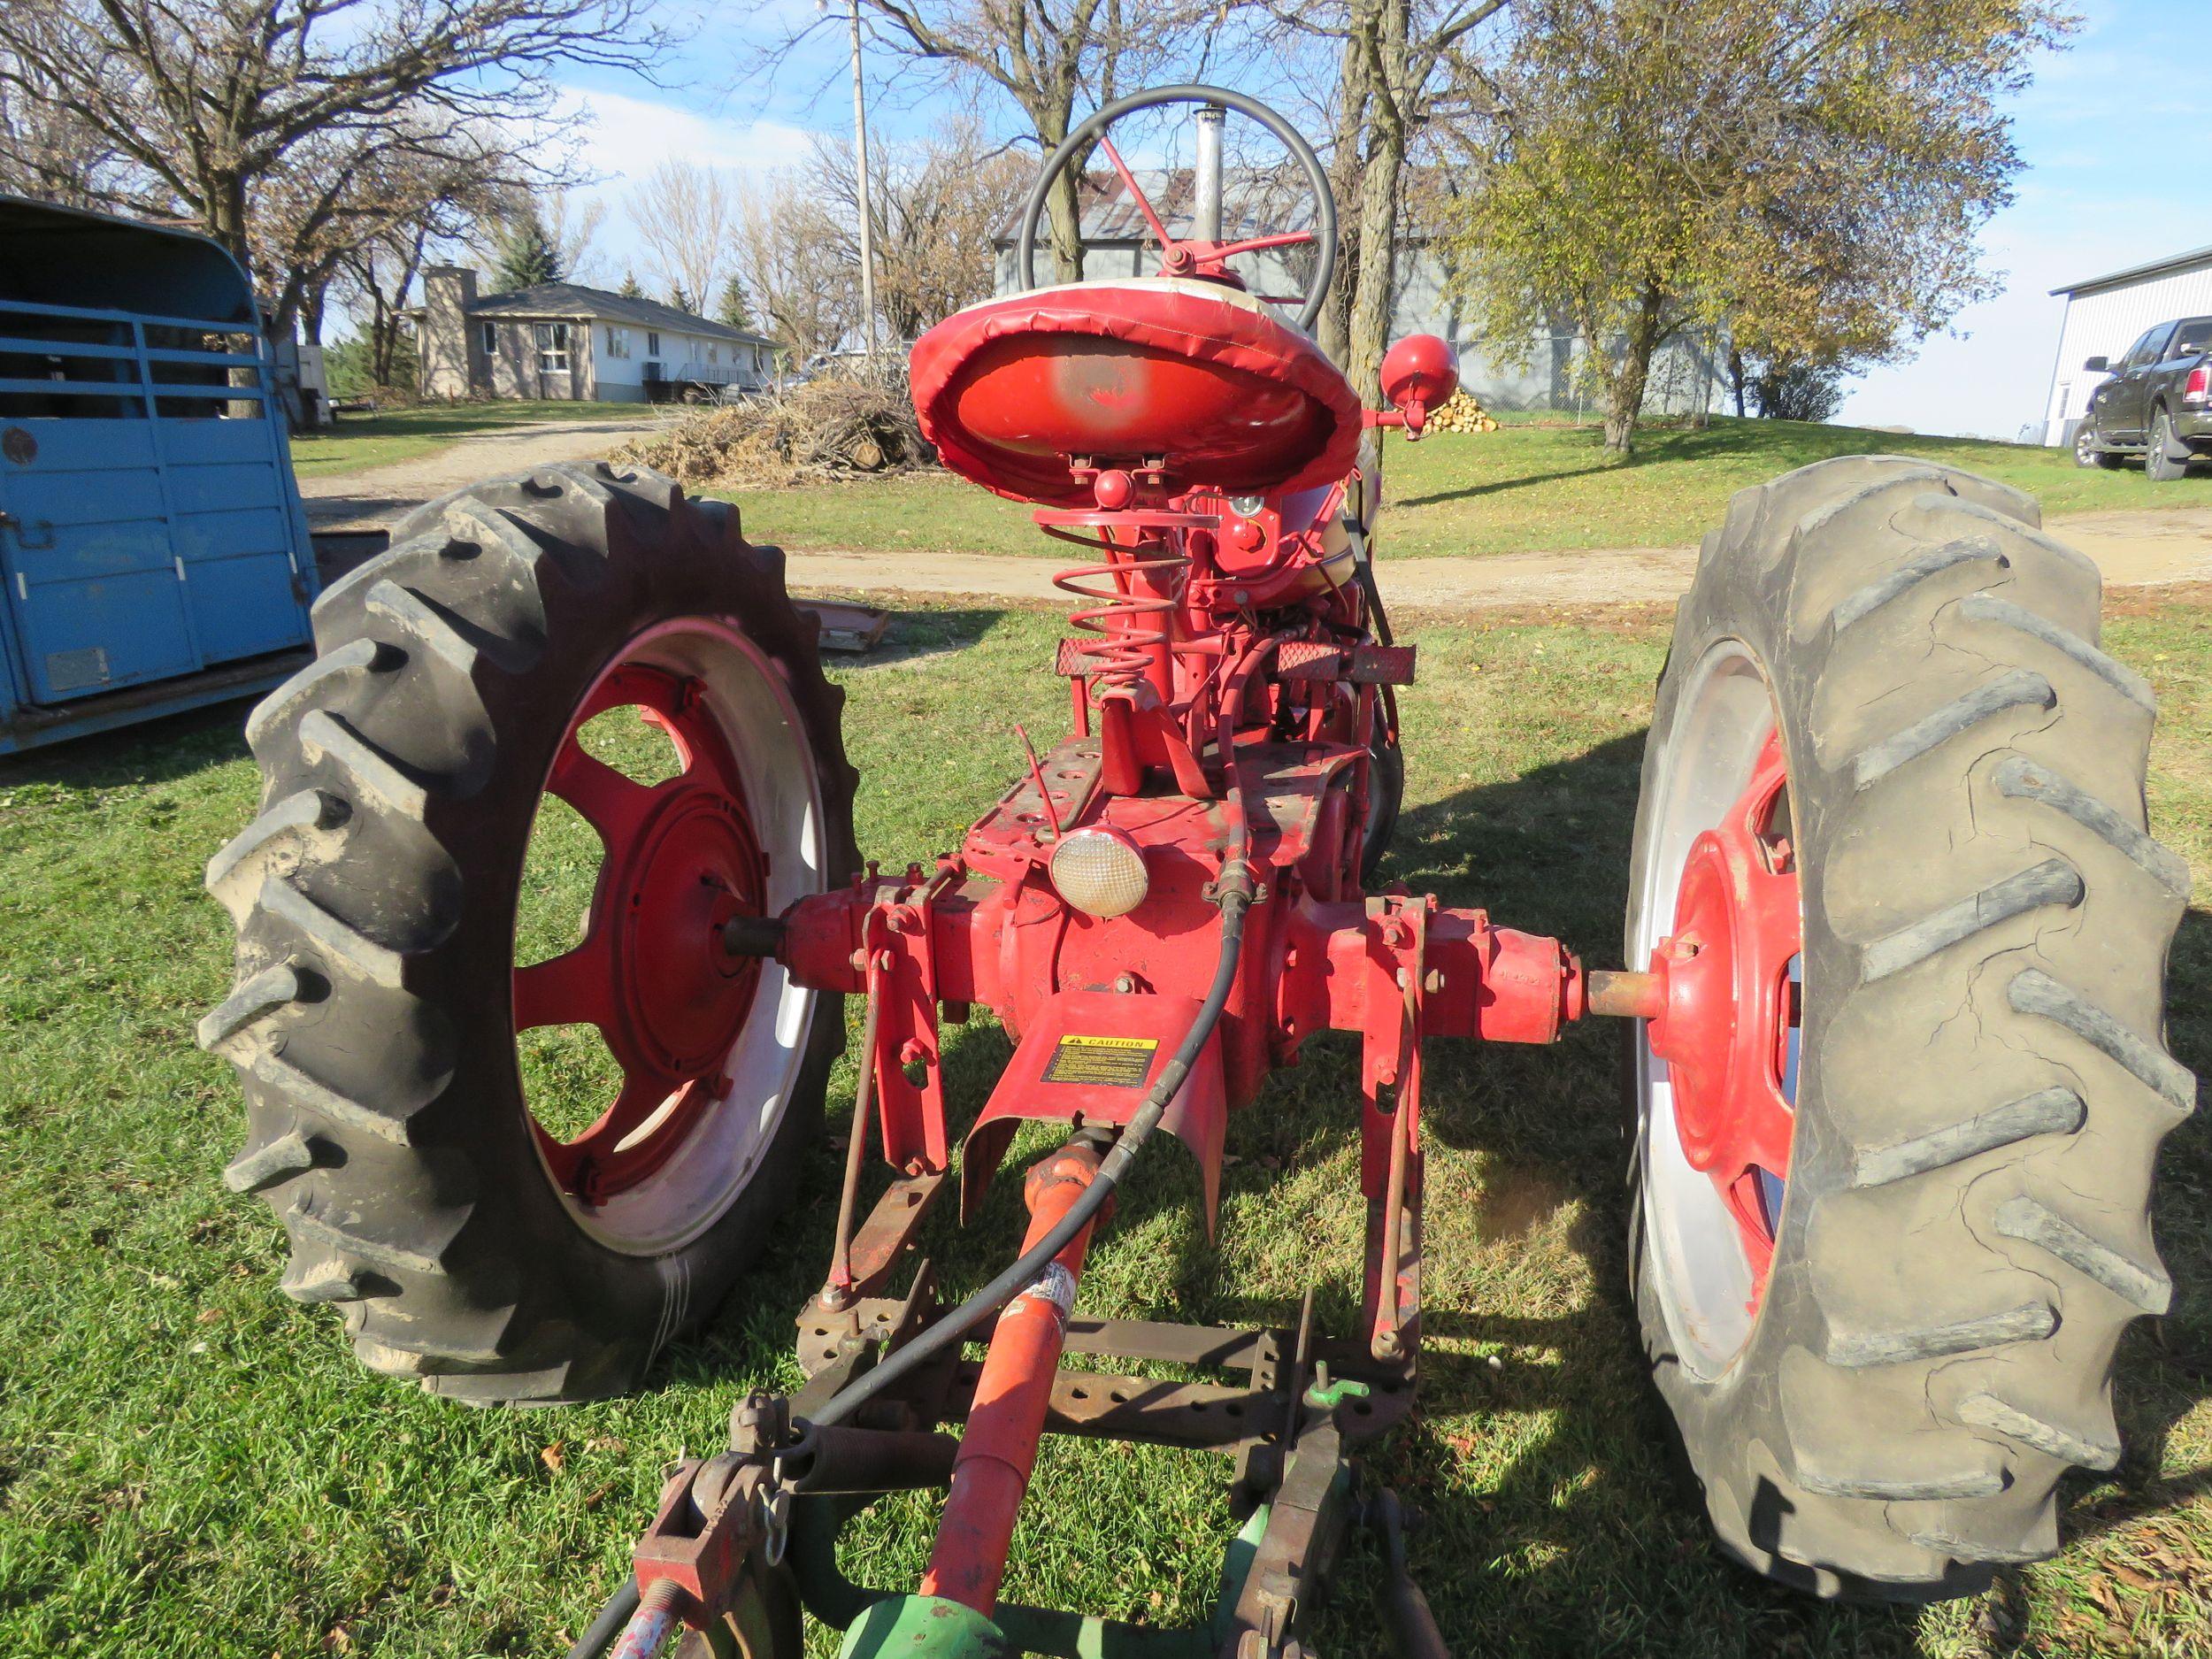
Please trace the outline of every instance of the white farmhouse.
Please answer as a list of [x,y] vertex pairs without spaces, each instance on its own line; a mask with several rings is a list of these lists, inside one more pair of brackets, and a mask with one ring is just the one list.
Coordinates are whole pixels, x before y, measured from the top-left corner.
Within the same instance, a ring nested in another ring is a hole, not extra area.
[[702,401],[730,392],[757,392],[774,383],[774,344],[768,339],[651,301],[567,282],[548,283],[510,293],[478,296],[474,271],[441,265],[425,272],[423,305],[416,310],[422,396],[430,398],[486,397],[522,400],[638,402]]
[[2212,315],[2212,245],[2055,288],[2067,302],[2042,429],[2044,445],[2069,445],[2091,393],[2108,375],[2084,369],[2085,359],[2101,355],[2117,365],[2133,342],[2154,325],[2182,318]]

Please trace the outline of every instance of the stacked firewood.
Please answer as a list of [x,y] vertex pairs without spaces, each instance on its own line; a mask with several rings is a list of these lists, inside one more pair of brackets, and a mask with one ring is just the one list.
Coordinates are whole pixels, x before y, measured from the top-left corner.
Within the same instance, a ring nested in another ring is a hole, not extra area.
[[1499,423],[1488,414],[1479,402],[1463,388],[1455,392],[1450,399],[1426,414],[1427,431],[1461,434],[1489,433],[1498,429]]

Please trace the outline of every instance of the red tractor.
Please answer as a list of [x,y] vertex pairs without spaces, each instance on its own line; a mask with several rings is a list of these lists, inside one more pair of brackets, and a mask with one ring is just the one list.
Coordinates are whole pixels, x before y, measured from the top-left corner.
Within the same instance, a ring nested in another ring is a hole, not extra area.
[[[273,1202],[291,1236],[290,1294],[338,1308],[364,1363],[469,1402],[576,1401],[634,1386],[669,1340],[710,1316],[771,1238],[819,1120],[847,997],[863,998],[857,1093],[830,1270],[798,1320],[804,1388],[741,1403],[726,1451],[678,1470],[624,1588],[577,1651],[649,1654],[681,1622],[714,1654],[796,1659],[804,1615],[843,1629],[846,1655],[1303,1655],[1320,1577],[1349,1525],[1397,1535],[1399,1507],[1352,1459],[1414,1401],[1423,1310],[1424,1052],[1433,1039],[1541,1044],[1593,1014],[1628,1020],[1634,1296],[1652,1370],[1729,1554],[1815,1594],[1939,1598],[2055,1548],[2055,1486],[2119,1455],[2108,1378],[2123,1326],[2169,1300],[2146,1214],[2154,1154],[2195,1092],[2161,1041],[2163,960],[2189,886],[2183,864],[2147,833],[2143,783],[2154,705],[2141,680],[2097,649],[2101,581],[2011,488],[1899,457],[1832,460],[1740,494],[1705,546],[1656,694],[1631,871],[1624,972],[1589,972],[1564,946],[1373,881],[1403,780],[1394,698],[1414,681],[1415,649],[1393,641],[1369,553],[1378,490],[1357,460],[1367,427],[1421,428],[1456,380],[1444,342],[1401,341],[1371,411],[1311,340],[1337,241],[1325,171],[1279,116],[1233,91],[1181,86],[1107,105],[1048,160],[1022,229],[1027,273],[1047,184],[1092,139],[1144,203],[1105,128],[1152,104],[1202,106],[1192,234],[1178,238],[1146,203],[1162,273],[1029,290],[964,309],[913,348],[913,399],[945,463],[1084,550],[1060,582],[1081,601],[1059,652],[1071,725],[946,856],[861,864],[839,710],[773,551],[745,541],[735,512],[643,472],[553,467],[426,505],[314,610],[319,658],[252,715],[265,810],[208,872],[239,926],[238,985],[201,1032],[243,1075],[252,1133],[227,1180]],[[1085,1256],[1127,1168],[1164,1132],[1189,1150],[1211,1210],[1228,1118],[1325,1032],[1356,1035],[1367,1243],[1356,1327],[1196,1328],[1079,1313]],[[1227,1452],[1240,1514],[1212,1621],[1171,1632],[1009,1603],[997,1594],[1018,1507],[1047,1431]],[[894,1275],[954,1172],[971,1211],[1019,1125],[1061,1123],[1065,1144],[1027,1171],[1028,1237],[1017,1261],[956,1305]],[[604,849],[580,943],[518,962],[525,841],[549,795],[585,819]],[[1271,127],[1304,171],[1317,204],[1305,230],[1225,236],[1217,172],[1222,110]],[[559,1133],[534,1119],[516,1059],[520,1031],[596,1025],[621,1072],[595,1121]],[[850,1582],[834,1552],[839,1525],[886,1492],[944,1489],[927,1576],[902,1590]],[[940,1036],[985,1007],[1016,1045],[987,1101],[948,1105]],[[641,782],[592,754],[583,727],[630,707],[668,740],[668,774]],[[1311,279],[1286,317],[1230,267],[1240,254],[1310,242]],[[1444,1646],[1394,1548],[1396,1637],[1423,1655]],[[871,1151],[892,1179],[863,1214]]]

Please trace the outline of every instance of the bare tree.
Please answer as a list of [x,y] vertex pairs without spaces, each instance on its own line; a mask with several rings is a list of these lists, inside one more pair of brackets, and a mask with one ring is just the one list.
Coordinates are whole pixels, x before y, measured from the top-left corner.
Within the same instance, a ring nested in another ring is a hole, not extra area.
[[525,189],[538,166],[510,148],[503,129],[475,123],[411,123],[368,129],[341,128],[318,134],[296,147],[286,168],[258,181],[250,201],[250,266],[258,273],[270,315],[283,323],[297,319],[310,340],[319,339],[326,294],[342,265],[355,250],[391,242],[421,222],[446,230],[460,223],[465,212]]
[[732,265],[744,215],[739,195],[723,172],[710,166],[671,158],[664,163],[630,191],[625,206],[644,253],[648,273],[670,290],[680,288],[697,303],[704,303],[720,292]]
[[349,248],[337,260],[332,284],[335,297],[363,329],[371,380],[379,387],[397,385],[396,373],[407,319],[407,300],[420,272],[434,256],[464,247],[487,216],[500,211],[510,187],[496,174],[458,177],[434,171],[419,181],[417,206],[411,214]]
[[557,280],[591,281],[598,273],[598,256],[592,243],[606,216],[603,204],[595,199],[580,201],[565,185],[541,183],[529,175],[543,170],[524,168],[516,180],[485,180],[485,188],[469,193],[473,218],[462,239],[466,251],[488,272],[497,288],[516,289]]
[[[1194,65],[1225,6],[1200,0],[858,0],[878,45],[956,78],[986,82],[1001,89],[1017,104],[1046,152],[1062,143],[1077,122],[1078,107],[1101,105],[1145,82],[1165,64]],[[1092,150],[1087,145],[1063,174],[1047,205],[1058,280],[1073,280],[1080,272],[1077,181]],[[826,18],[791,36],[769,55],[771,66],[781,65],[810,30],[835,21]]]
[[120,169],[114,146],[62,105],[51,88],[44,88],[37,66],[18,65],[15,78],[0,73],[0,189],[80,207],[97,206],[107,199]]
[[638,68],[651,64],[665,42],[649,0],[8,0],[0,6],[0,91],[54,106],[108,147],[137,176],[128,194],[139,206],[166,199],[244,262],[254,258],[256,196],[300,162],[304,147],[438,123],[501,122],[523,130],[545,125],[555,96],[549,72],[565,64]]
[[842,233],[827,208],[787,175],[741,194],[737,256],[741,275],[768,333],[800,364],[836,347],[857,324],[856,289],[849,284],[823,281],[821,273],[833,264]]
[[595,285],[603,275],[595,239],[606,219],[605,203],[595,198],[580,198],[571,188],[557,187],[539,191],[542,221],[565,273],[569,280]]
[[[1023,198],[1035,171],[1024,157],[1005,147],[990,147],[974,119],[959,117],[918,144],[872,146],[870,197],[878,311],[895,338],[909,341],[950,312],[991,294],[995,280],[994,237]],[[837,234],[837,268],[857,285],[859,203],[851,143],[818,137],[802,174],[808,193],[832,205]]]

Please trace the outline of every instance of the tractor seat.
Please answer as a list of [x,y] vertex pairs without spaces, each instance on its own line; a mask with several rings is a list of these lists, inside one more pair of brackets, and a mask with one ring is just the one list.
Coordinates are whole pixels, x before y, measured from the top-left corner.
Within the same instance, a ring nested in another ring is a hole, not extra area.
[[1202,487],[1230,495],[1274,492],[1337,480],[1354,467],[1362,428],[1360,403],[1343,374],[1307,335],[1248,294],[1217,282],[1185,278],[1143,278],[1072,283],[980,302],[956,312],[924,334],[911,349],[911,392],[922,430],[950,469],[1005,497],[1053,506],[1088,506],[1092,489],[1071,466],[1160,466],[1168,495]]

